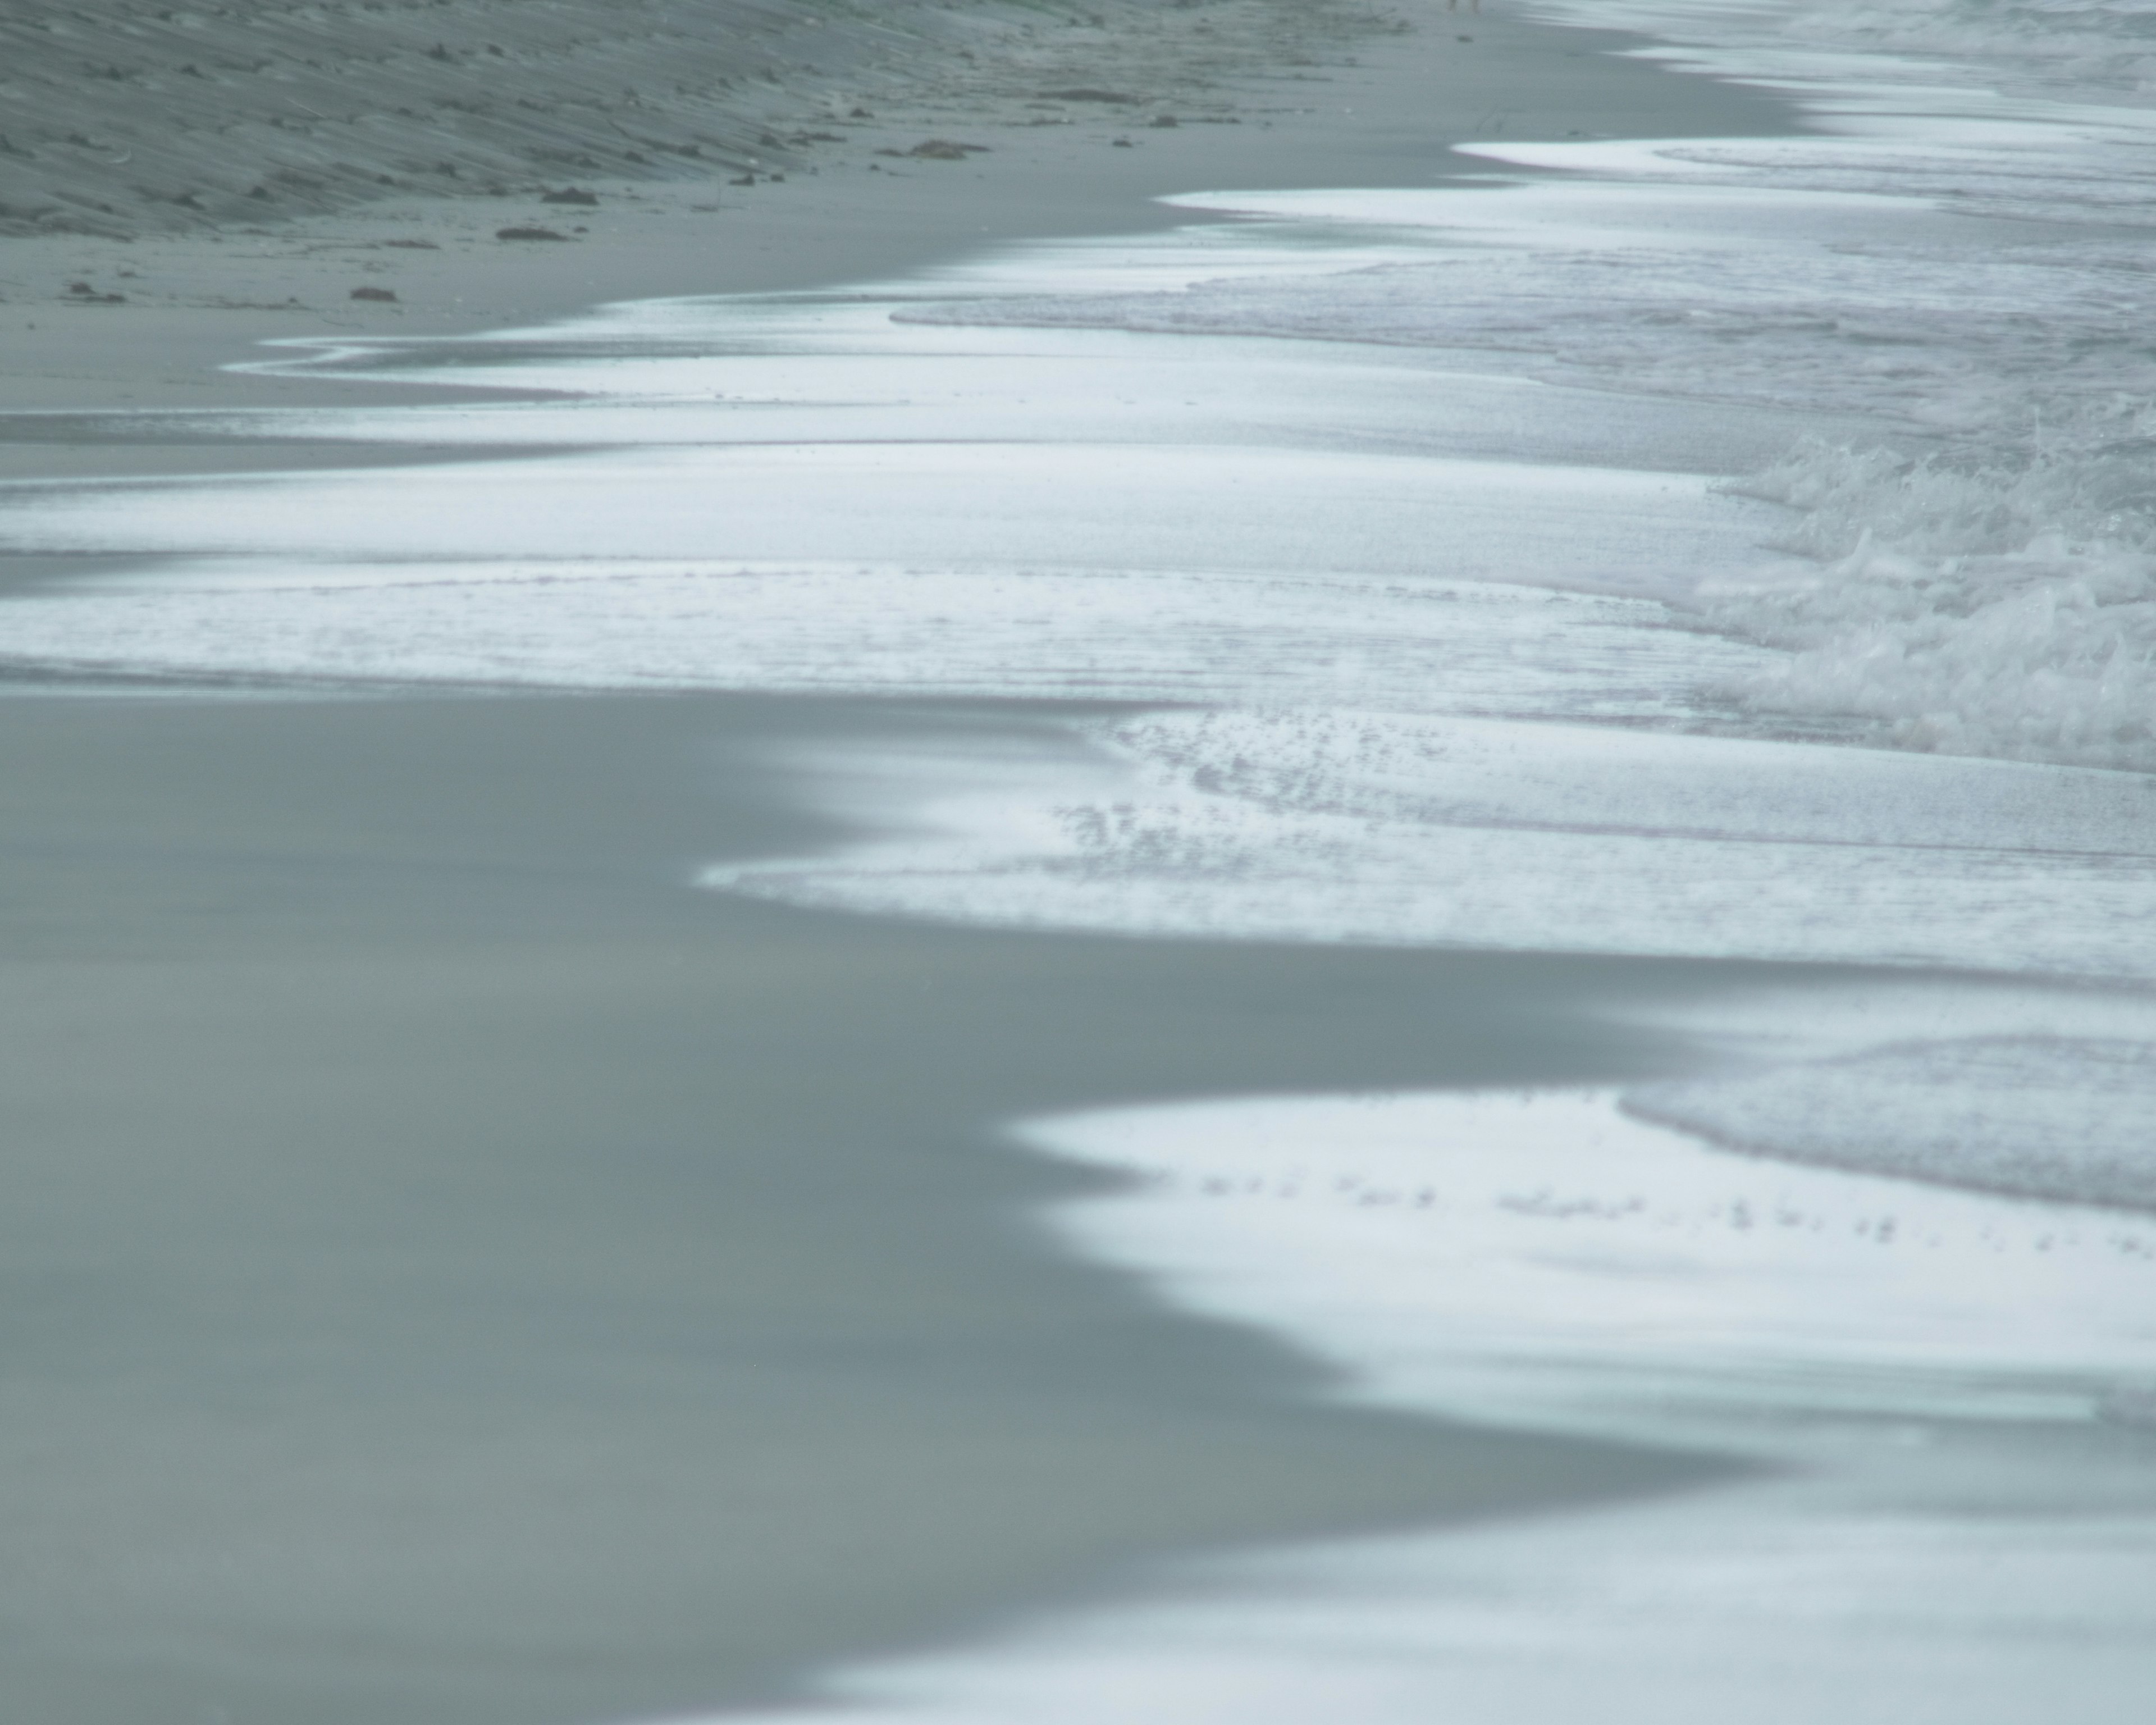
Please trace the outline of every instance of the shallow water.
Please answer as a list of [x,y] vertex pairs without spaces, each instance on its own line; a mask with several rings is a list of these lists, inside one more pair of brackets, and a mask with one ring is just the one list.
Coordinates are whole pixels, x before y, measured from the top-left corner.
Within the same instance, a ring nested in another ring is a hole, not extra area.
[[1016,1148],[1137,1179],[1044,1218],[1059,1246],[1135,1274],[1179,1307],[1279,1335],[1342,1373],[1351,1401],[1741,1455],[1784,1476],[1656,1508],[1219,1565],[1165,1583],[1159,1600],[832,1681],[834,1702],[930,1717],[1055,1718],[1099,1707],[1243,1720],[1348,1706],[1358,1719],[1570,1717],[1590,1681],[1616,1718],[1779,1706],[1778,1718],[2118,1719],[2151,1672],[2156,1260],[2147,1122],[2156,1091],[2156,746],[2139,170],[2151,139],[2138,49],[2070,6],[2071,54],[1996,61],[2000,13],[1934,6],[1889,31],[1855,8],[1593,8],[1682,38],[1673,58],[1793,91],[1818,126],[1800,140],[1483,146],[1486,184],[1435,191],[1193,194],[1245,219],[1129,242],[1037,246],[857,291],[613,307],[579,323],[434,347],[299,347],[271,364],[559,393],[548,400],[289,416],[310,435],[536,449],[544,459],[233,480],[17,490],[8,532],[27,552],[144,560],[8,602],[7,658],[49,671],[472,688],[732,690],[1122,703],[1019,736],[848,734],[775,752],[804,798],[855,837],[708,873],[710,888],[798,906],[1004,929],[1901,968],[1907,979],[1726,991],[1709,1007],[1607,1007],[1612,1023],[1685,1038],[1697,1071],[1635,1088],[1245,1100],[1014,1122]]

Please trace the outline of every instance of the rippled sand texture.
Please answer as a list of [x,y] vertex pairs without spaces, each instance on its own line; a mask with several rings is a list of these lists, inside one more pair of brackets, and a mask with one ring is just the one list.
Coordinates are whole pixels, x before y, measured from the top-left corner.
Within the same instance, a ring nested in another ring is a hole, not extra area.
[[61,8],[15,0],[0,8],[0,234],[59,232],[111,235],[262,222],[352,206],[393,191],[480,195],[593,175],[634,178],[779,171],[813,160],[829,139],[812,134],[888,95],[917,102],[927,90],[998,100],[1110,78],[1134,109],[1172,65],[1178,85],[1263,64],[1287,44],[1338,30],[1337,7],[1235,0],[1191,11],[1109,0],[1073,14],[1018,3],[954,4],[947,0],[849,0],[807,6],[765,0],[603,0],[285,4],[266,1],[187,8],[110,0]]

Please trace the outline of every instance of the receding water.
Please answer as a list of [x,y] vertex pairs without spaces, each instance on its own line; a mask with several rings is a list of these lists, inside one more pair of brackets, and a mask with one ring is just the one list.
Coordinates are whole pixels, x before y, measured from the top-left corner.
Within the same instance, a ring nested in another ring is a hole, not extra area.
[[[293,345],[269,365],[545,392],[544,398],[283,415],[280,432],[484,451],[469,463],[14,490],[6,534],[25,555],[106,560],[8,599],[5,659],[44,675],[473,693],[842,698],[741,743],[794,810],[785,833],[702,853],[712,915],[1024,947],[1042,990],[1067,985],[1058,953],[1265,954],[1268,1001],[1323,1021],[1210,1063],[1188,1052],[1070,1085],[1075,1050],[983,1041],[1003,1158],[1024,1173],[1029,1243],[1323,1363],[1305,1394],[1411,1431],[1410,1414],[1733,1460],[1768,1478],[1531,1524],[1286,1550],[1157,1577],[1148,1601],[1036,1620],[947,1654],[839,1673],[829,1696],[880,1718],[1482,1719],[1643,1718],[2123,1720],[2153,1672],[2156,1248],[2148,1133],[2156,1065],[2156,565],[2150,561],[2146,36],[2128,11],[1819,6],[1544,7],[1663,30],[1675,57],[1792,92],[1815,121],[1804,137],[1479,146],[1484,184],[1414,192],[1192,193],[1218,220],[1138,239],[1036,245],[846,292],[650,302],[473,343]],[[1466,980],[1336,1013],[1312,977],[1360,965],[1472,966],[1503,1033],[1478,1039]],[[1214,1003],[1209,1033],[1236,1045],[1250,1020]]]

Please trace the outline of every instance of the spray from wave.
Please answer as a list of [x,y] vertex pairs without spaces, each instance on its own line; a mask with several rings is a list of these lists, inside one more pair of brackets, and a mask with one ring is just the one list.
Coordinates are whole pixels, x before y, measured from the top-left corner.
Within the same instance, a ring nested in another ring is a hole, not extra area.
[[1789,658],[1748,678],[1739,694],[1764,711],[1850,714],[1883,723],[1889,738],[1905,747],[2156,771],[2156,519],[2151,513],[2150,438],[2135,434],[2108,443],[1921,455],[1809,444],[1741,488],[1803,511],[1794,543],[1812,558],[1701,586],[1697,603],[1707,620],[1753,640],[1788,649]]

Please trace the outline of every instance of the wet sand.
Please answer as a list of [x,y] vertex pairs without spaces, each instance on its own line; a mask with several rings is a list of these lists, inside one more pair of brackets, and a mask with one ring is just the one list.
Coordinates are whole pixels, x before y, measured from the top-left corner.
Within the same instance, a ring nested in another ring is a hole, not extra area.
[[[1715,1461],[1453,1427],[1325,1404],[1315,1372],[1265,1340],[1164,1314],[1130,1286],[1041,1249],[1028,1209],[1076,1181],[1002,1147],[999,1120],[1096,1104],[1268,1090],[1614,1080],[1676,1069],[1680,1053],[1610,1026],[1605,1007],[1726,986],[1741,968],[991,935],[795,912],[694,890],[696,868],[813,839],[757,746],[823,731],[1030,722],[1018,711],[738,699],[187,699],[18,698],[0,736],[0,1049],[13,1139],[9,1317],[4,1710],[28,1725],[177,1719],[562,1725],[781,1697],[816,1666],[947,1635],[1197,1549],[1525,1511],[1712,1480]],[[635,294],[721,290],[887,274],[986,239],[1167,221],[1142,196],[1193,186],[1426,182],[1500,93],[1543,135],[1562,114],[1600,130],[1762,129],[1753,102],[1487,18],[1469,27],[1502,53],[1460,72],[1433,26],[1361,66],[1283,70],[1275,126],[1163,128],[1138,148],[1014,123],[989,157],[792,177],[704,218],[724,249],[675,218],[602,204],[586,240],[511,267],[468,205],[371,205],[312,234],[9,241],[13,275],[32,248],[110,246],[183,275],[246,258],[224,290],[272,303],[298,281],[337,285],[405,220],[469,238],[395,257],[398,305],[285,322],[184,302],[21,308],[10,285],[0,400],[83,417],[6,422],[10,477],[323,460],[336,452],[137,425],[99,409],[349,399],[349,385],[210,373],[255,339],[350,326],[448,332]]]
[[[807,145],[783,181],[738,187],[725,172],[684,180],[582,176],[598,204],[564,208],[539,201],[558,178],[528,177],[501,198],[386,196],[334,215],[118,239],[69,234],[0,239],[0,408],[75,416],[98,408],[224,409],[353,402],[350,383],[218,372],[279,338],[451,335],[543,321],[608,300],[783,289],[887,278],[983,247],[1037,237],[1137,232],[1203,218],[1147,201],[1198,188],[1434,185],[1460,172],[1447,143],[1472,138],[1681,135],[1787,130],[1790,116],[1768,98],[1611,56],[1631,40],[1609,33],[1537,30],[1493,13],[1455,19],[1430,7],[1411,34],[1327,36],[1327,12],[1312,9],[1264,69],[1184,64],[1142,36],[1081,44],[1048,66],[985,68],[942,83],[916,82],[879,98],[874,122],[846,121],[840,142]],[[0,419],[0,478],[80,469],[85,444],[100,444],[113,471],[195,470],[184,427]],[[1143,103],[1046,102],[1039,90],[1070,86],[1144,93]],[[991,146],[958,162],[892,156],[940,136]],[[499,241],[502,227],[541,224],[570,235],[565,243]],[[394,302],[352,300],[358,287],[393,292]],[[77,280],[123,303],[73,294]]]
[[932,715],[723,699],[285,704],[18,701],[6,731],[4,883],[9,961],[0,975],[12,1156],[8,1713],[28,1722],[142,1718],[588,1722],[780,1694],[808,1664],[952,1633],[1188,1549],[1530,1509],[1711,1478],[1711,1463],[1324,1407],[1317,1375],[1265,1342],[1163,1315],[1131,1286],[1036,1248],[1026,1212],[1075,1183],[999,1144],[993,1122],[1021,1112],[1160,1096],[1364,1085],[1573,1081],[1656,1070],[1669,1055],[1595,1019],[1598,1004],[1714,987],[1715,968],[982,935],[786,911],[691,890],[681,865],[810,837],[743,746],[836,726],[933,726]]

